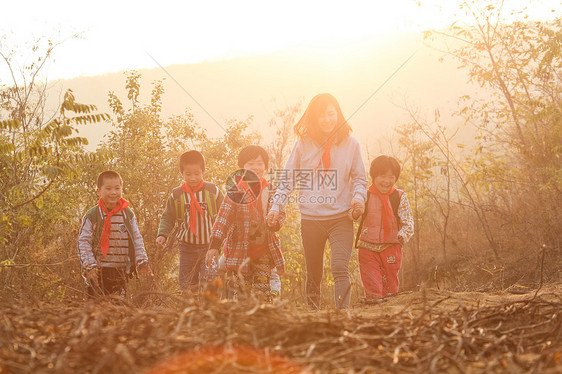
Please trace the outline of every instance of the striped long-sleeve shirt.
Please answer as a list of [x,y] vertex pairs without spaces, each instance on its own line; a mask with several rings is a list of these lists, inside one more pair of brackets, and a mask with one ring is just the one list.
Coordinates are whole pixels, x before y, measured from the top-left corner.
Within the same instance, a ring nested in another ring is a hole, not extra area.
[[190,195],[179,187],[174,189],[168,200],[160,221],[158,236],[163,236],[168,237],[176,222],[180,223],[176,235],[178,240],[191,244],[197,244],[204,245],[209,244],[214,219],[221,204],[223,199],[223,194],[217,186],[211,183],[206,182],[204,188],[194,193],[195,197],[203,212],[203,216],[196,210],[196,227],[195,234],[189,226],[190,218],[190,208],[191,200]]
[[192,244],[208,244],[211,233],[213,223],[211,217],[208,204],[205,200],[205,191],[201,190],[195,193],[196,198],[200,205],[204,214],[203,216],[196,211],[196,227],[195,234],[189,226],[190,216],[190,205],[191,203],[189,193],[183,192],[186,202],[185,206],[185,219],[181,221],[177,235],[178,240]]
[[[148,258],[144,246],[143,240],[134,216],[130,210],[121,211],[111,217],[111,230],[109,238],[109,248],[106,256],[102,258],[99,246],[99,238],[95,236],[101,235],[101,231],[106,214],[97,207],[87,213],[83,220],[78,239],[78,251],[81,264],[83,268],[87,268],[95,266],[110,267],[116,268],[126,267],[128,271],[131,266],[129,254],[131,244],[134,249],[134,260],[137,266],[148,261]],[[125,219],[129,222],[131,229],[128,231]],[[97,217],[101,217],[99,221],[92,217]]]

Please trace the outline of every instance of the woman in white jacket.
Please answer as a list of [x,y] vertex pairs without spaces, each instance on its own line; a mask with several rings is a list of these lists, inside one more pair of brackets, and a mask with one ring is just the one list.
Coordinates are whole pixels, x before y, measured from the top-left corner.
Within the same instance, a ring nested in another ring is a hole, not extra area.
[[298,190],[298,203],[301,216],[301,232],[306,264],[306,291],[308,304],[317,309],[320,305],[320,286],[323,274],[323,259],[326,241],[330,241],[331,251],[331,269],[335,283],[335,308],[345,308],[349,307],[350,291],[349,262],[351,257],[354,235],[352,218],[357,219],[363,212],[366,199],[366,174],[359,143],[355,137],[350,134],[351,128],[343,115],[338,102],[332,95],[325,93],[316,96],[312,99],[301,119],[294,127],[297,140],[283,172],[274,200],[274,204],[267,218],[270,224],[277,222],[279,213],[286,206],[293,190]]

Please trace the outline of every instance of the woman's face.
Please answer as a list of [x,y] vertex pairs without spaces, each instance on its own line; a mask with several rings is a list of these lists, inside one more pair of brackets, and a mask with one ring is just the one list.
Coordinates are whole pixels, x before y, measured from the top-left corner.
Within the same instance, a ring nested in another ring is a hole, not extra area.
[[332,105],[328,105],[325,110],[325,111],[320,113],[319,117],[317,119],[317,124],[320,131],[325,135],[329,135],[333,132],[337,125],[338,121],[338,114],[336,108]]

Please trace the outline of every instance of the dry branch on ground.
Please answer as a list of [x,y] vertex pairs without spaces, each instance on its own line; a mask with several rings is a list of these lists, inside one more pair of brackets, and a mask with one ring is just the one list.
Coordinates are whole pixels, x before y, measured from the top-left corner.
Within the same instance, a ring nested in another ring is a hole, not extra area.
[[558,293],[531,294],[482,306],[459,301],[451,308],[452,296],[440,294],[429,296],[422,292],[393,300],[402,304],[399,312],[387,314],[383,311],[395,310],[384,305],[364,306],[341,312],[330,310],[313,312],[296,308],[285,303],[270,305],[229,302],[199,302],[162,295],[153,298],[153,305],[142,309],[130,303],[115,301],[78,303],[69,305],[55,304],[27,305],[22,302],[2,302],[0,306],[0,373],[127,373],[131,372],[166,373],[226,372],[231,373],[286,373],[309,372],[328,373],[371,372],[556,372],[561,370],[562,299]]

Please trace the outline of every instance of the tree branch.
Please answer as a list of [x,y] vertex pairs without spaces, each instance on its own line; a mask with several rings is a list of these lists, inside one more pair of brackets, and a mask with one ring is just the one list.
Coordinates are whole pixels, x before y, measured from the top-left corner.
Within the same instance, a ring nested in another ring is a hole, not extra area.
[[38,194],[31,198],[23,202],[10,207],[7,209],[13,211],[18,209],[23,206],[32,202],[38,198],[42,195],[50,188],[54,181],[52,178],[49,182]]

